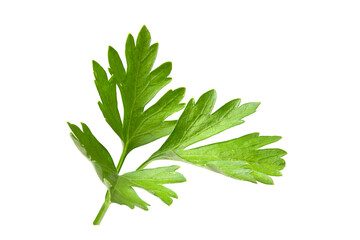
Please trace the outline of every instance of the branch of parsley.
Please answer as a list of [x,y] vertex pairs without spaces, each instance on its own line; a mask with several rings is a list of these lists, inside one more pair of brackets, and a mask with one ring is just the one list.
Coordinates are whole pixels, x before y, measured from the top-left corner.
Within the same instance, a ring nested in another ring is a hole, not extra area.
[[[100,224],[108,209],[111,203],[110,194],[109,189],[106,193],[104,202],[101,207],[94,221],[93,222],[94,225],[100,225]],[[123,163],[127,155],[127,152],[125,147],[124,147],[120,158],[117,167],[117,172],[119,173],[121,169]]]
[[[211,90],[205,93],[196,101],[191,98],[178,120],[167,121],[168,116],[185,108],[185,104],[180,103],[185,93],[185,88],[170,90],[165,94],[154,104],[145,110],[145,106],[153,99],[156,94],[170,82],[171,63],[167,62],[152,70],[157,53],[158,47],[157,43],[151,45],[150,33],[144,25],[135,41],[130,33],[127,39],[125,48],[126,64],[126,71],[117,51],[110,46],[108,53],[110,80],[105,71],[97,62],[93,61],[95,83],[101,99],[98,104],[106,121],[123,142],[123,150],[116,168],[112,158],[108,151],[95,137],[86,124],[81,123],[82,129],[73,124],[67,123],[72,131],[71,136],[76,146],[93,164],[98,176],[107,188],[105,200],[94,221],[94,225],[99,225],[111,203],[126,205],[131,208],[138,207],[147,211],[149,205],[138,196],[133,187],[142,188],[161,199],[166,205],[171,205],[177,194],[162,184],[167,184],[185,182],[185,177],[176,171],[180,166],[171,166],[145,169],[152,161],[164,159],[180,161],[199,166],[235,179],[249,181],[255,183],[273,184],[273,180],[268,176],[282,176],[280,171],[284,168],[285,162],[282,158],[287,152],[277,148],[261,149],[264,146],[280,140],[280,136],[261,136],[257,133],[253,133],[227,141],[215,143],[195,148],[185,149],[197,142],[201,141],[244,122],[243,118],[255,112],[260,103],[247,103],[240,105],[240,98],[230,101],[212,113],[216,98],[216,90]],[[133,149],[152,142],[167,135],[168,137],[162,146],[134,171],[119,175],[120,171],[127,156]],[[117,87],[119,88],[124,109],[123,121],[119,113],[116,92]]]

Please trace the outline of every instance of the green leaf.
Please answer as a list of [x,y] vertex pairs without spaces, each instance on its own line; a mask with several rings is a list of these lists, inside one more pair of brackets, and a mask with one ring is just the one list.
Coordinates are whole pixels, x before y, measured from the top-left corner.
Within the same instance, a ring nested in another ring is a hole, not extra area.
[[167,117],[180,110],[185,106],[179,102],[183,99],[185,92],[185,88],[181,88],[169,91],[153,105],[146,110],[144,109],[147,105],[163,87],[167,85],[171,80],[169,76],[172,66],[170,62],[166,62],[151,72],[157,53],[158,47],[157,43],[151,45],[150,33],[144,25],[137,38],[136,43],[131,33],[127,39],[125,52],[127,65],[125,69],[119,55],[114,48],[110,47],[108,53],[109,63],[110,67],[109,70],[116,82],[121,92],[124,109],[124,116],[122,128],[122,138],[124,142],[126,154],[136,147],[144,145],[162,137],[169,135],[176,125],[176,121],[164,121]]
[[149,209],[146,207],[150,205],[144,201],[138,196],[133,187],[141,188],[147,191],[161,199],[165,203],[169,205],[173,202],[172,198],[177,198],[176,193],[168,188],[163,186],[163,184],[167,184],[185,182],[186,180],[183,175],[175,171],[180,167],[176,166],[171,166],[167,167],[161,167],[157,168],[140,170],[126,173],[118,177],[117,184],[112,187],[110,191],[111,195],[111,201],[122,205],[126,205],[131,208],[133,208],[136,206],[145,210]]
[[[149,204],[140,198],[134,188],[141,188],[154,195],[168,205],[172,204],[173,200],[178,194],[163,185],[187,181],[183,175],[177,172],[178,166],[174,166],[144,169],[151,161],[162,159],[178,160],[208,169],[226,176],[255,183],[273,184],[272,176],[281,176],[281,170],[285,167],[285,162],[282,158],[287,152],[277,148],[262,148],[267,145],[277,141],[282,137],[276,136],[261,136],[257,132],[227,141],[214,143],[191,149],[192,145],[245,122],[243,118],[255,112],[260,103],[254,102],[240,105],[240,99],[234,99],[213,112],[216,99],[215,90],[209,91],[202,95],[196,103],[192,98],[178,120],[165,120],[170,116],[184,108],[185,104],[181,103],[185,93],[185,88],[180,88],[168,91],[153,104],[149,104],[154,98],[171,80],[169,76],[172,69],[172,62],[166,62],[153,69],[158,49],[158,43],[152,44],[149,30],[144,26],[140,31],[136,40],[130,33],[127,39],[125,49],[125,65],[114,48],[109,47],[108,52],[109,69],[110,77],[106,72],[97,62],[93,61],[93,70],[95,78],[95,84],[100,97],[98,104],[105,120],[122,141],[123,149],[119,162],[116,168],[111,156],[104,146],[98,141],[85,124],[81,123],[82,129],[75,125],[68,123],[72,131],[70,135],[76,146],[92,163],[98,176],[107,188],[105,200],[94,221],[95,225],[99,225],[111,203],[116,203],[133,208],[138,207],[148,211]],[[125,159],[131,150],[154,141],[169,134],[169,136],[163,145],[146,161],[135,171],[119,175],[120,170]],[[118,107],[117,88],[119,88],[124,112],[120,114]]]
[[95,169],[97,174],[102,182],[108,187],[110,187],[116,183],[118,175],[116,168],[112,159],[109,153],[105,147],[97,140],[90,130],[86,124],[81,123],[83,131],[77,126],[73,124],[69,123],[68,124],[72,132],[70,135],[75,144],[80,151],[93,165]]
[[272,179],[267,175],[274,176],[281,176],[281,171],[285,166],[285,161],[281,158],[287,153],[280,149],[260,149],[258,148],[277,141],[282,137],[274,136],[259,136],[259,133],[253,133],[248,135],[228,141],[221,142],[200,147],[183,151],[178,151],[177,154],[183,159],[193,164],[204,167],[214,171],[236,179],[244,180],[256,183],[258,181],[267,184],[273,184]]
[[136,206],[142,209],[147,210],[150,205],[141,199],[131,185],[131,184],[127,179],[120,176],[119,175],[118,180],[114,186],[110,190],[110,198],[111,202],[120,204],[121,205],[125,205],[132,209]]
[[123,140],[123,136],[122,123],[118,109],[118,103],[116,93],[116,81],[112,76],[109,80],[104,69],[95,61],[93,61],[93,68],[95,79],[95,84],[101,99],[98,104],[102,112],[105,119],[117,135]]
[[280,149],[260,149],[258,148],[277,141],[281,138],[277,136],[261,136],[257,133],[250,134],[245,136],[228,141],[216,143],[192,149],[185,150],[188,146],[205,139],[244,122],[243,118],[255,112],[260,103],[247,103],[240,106],[240,99],[235,99],[227,103],[213,113],[212,113],[216,98],[216,94],[213,89],[201,96],[197,102],[191,99],[180,117],[174,130],[160,149],[151,156],[149,161],[160,159],[167,159],[178,160],[200,166],[236,179],[249,181],[255,183],[258,181],[267,184],[273,184],[272,179],[268,176],[281,176],[280,170],[284,169],[285,163],[281,157],[287,153]]

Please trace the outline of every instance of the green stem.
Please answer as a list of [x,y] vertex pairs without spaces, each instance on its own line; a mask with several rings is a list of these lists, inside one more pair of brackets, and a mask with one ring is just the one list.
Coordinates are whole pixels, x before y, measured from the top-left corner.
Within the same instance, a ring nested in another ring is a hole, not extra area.
[[136,170],[141,170],[145,168],[148,164],[152,162],[152,159],[149,159],[147,160],[139,166]]
[[100,225],[100,224],[108,209],[110,205],[111,204],[109,191],[107,191],[105,198],[105,200],[95,219],[93,222],[94,225]]
[[119,173],[125,159],[128,153],[127,149],[127,145],[125,145],[123,150],[122,153],[122,154],[118,163],[117,168],[117,172]]
[[[100,225],[100,224],[108,209],[111,203],[110,194],[109,189],[106,193],[105,200],[96,217],[93,223],[95,225]],[[117,172],[119,173],[125,159],[128,153],[127,150],[127,145],[125,145],[124,150],[123,148],[122,154],[118,163],[117,168]]]

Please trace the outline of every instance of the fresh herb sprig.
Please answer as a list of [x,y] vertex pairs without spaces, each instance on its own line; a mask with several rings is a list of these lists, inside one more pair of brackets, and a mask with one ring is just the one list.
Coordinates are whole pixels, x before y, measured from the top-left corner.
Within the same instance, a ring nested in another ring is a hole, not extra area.
[[[181,102],[185,93],[185,87],[167,91],[154,105],[144,109],[160,90],[170,83],[171,62],[167,62],[152,70],[158,50],[158,43],[151,44],[150,34],[145,26],[141,29],[136,41],[130,33],[125,45],[126,69],[117,51],[109,46],[108,55],[110,79],[105,71],[97,62],[93,61],[93,68],[95,79],[95,84],[101,99],[98,104],[106,121],[121,140],[123,148],[117,167],[108,151],[95,137],[86,124],[81,123],[81,128],[68,122],[71,131],[70,135],[78,149],[90,160],[94,167],[98,176],[107,188],[104,202],[94,221],[94,225],[100,224],[111,203],[117,203],[131,208],[138,207],[147,211],[149,204],[140,198],[133,187],[142,188],[159,198],[169,206],[178,195],[163,184],[178,183],[187,181],[183,175],[176,171],[180,166],[172,166],[153,168],[144,168],[152,161],[165,159],[181,161],[205,168],[235,179],[249,181],[255,183],[273,184],[272,176],[281,176],[281,171],[285,166],[285,162],[282,158],[286,153],[283,149],[273,148],[263,149],[262,147],[279,140],[280,136],[261,136],[257,133],[253,133],[231,140],[188,149],[192,144],[201,141],[244,122],[243,118],[255,112],[260,103],[250,103],[240,104],[240,99],[234,99],[213,112],[216,96],[215,89],[204,93],[196,102],[192,98],[187,104],[185,109],[178,120],[165,120],[173,114],[183,109],[185,104]],[[168,136],[164,144],[139,166],[137,170],[120,175],[119,174],[127,155],[136,148],[152,142],[164,136]],[[116,88],[119,88],[125,116],[120,117]]]

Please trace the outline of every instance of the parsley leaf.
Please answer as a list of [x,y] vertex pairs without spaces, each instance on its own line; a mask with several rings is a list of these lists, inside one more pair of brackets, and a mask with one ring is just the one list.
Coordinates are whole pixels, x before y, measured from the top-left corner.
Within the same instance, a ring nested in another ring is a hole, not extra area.
[[[126,65],[125,67],[117,51],[110,46],[108,50],[109,70],[110,78],[102,66],[95,61],[92,62],[96,88],[100,96],[99,107],[106,121],[121,140],[123,147],[123,151],[116,167],[111,155],[107,150],[95,137],[86,124],[81,123],[81,128],[68,122],[71,131],[70,136],[77,147],[93,165],[98,176],[107,188],[104,202],[94,221],[95,225],[99,225],[112,202],[132,208],[138,207],[147,211],[149,204],[140,198],[134,188],[141,188],[156,196],[169,206],[178,195],[163,184],[181,183],[186,181],[185,177],[176,171],[179,167],[173,166],[144,169],[152,161],[163,159],[177,160],[203,167],[236,179],[269,184],[273,184],[272,176],[281,176],[281,170],[285,167],[285,162],[282,158],[287,152],[277,148],[261,148],[279,140],[280,136],[261,136],[257,133],[253,133],[227,141],[191,148],[193,144],[201,141],[244,122],[243,118],[255,112],[260,103],[253,102],[240,105],[240,99],[234,99],[212,113],[216,98],[215,90],[209,91],[202,95],[196,103],[192,98],[178,120],[165,120],[170,116],[184,108],[185,104],[181,103],[185,93],[185,87],[167,91],[157,102],[148,107],[149,103],[161,89],[165,87],[172,80],[169,76],[172,66],[170,62],[164,63],[152,71],[158,48],[157,43],[151,45],[151,39],[149,31],[144,25],[136,40],[130,33],[127,39],[125,49]],[[123,163],[129,152],[136,148],[168,135],[169,136],[162,146],[145,161],[137,170],[119,175]],[[122,119],[118,108],[117,87],[120,92],[124,111]]]
[[287,153],[280,149],[259,149],[259,148],[271,143],[278,141],[282,137],[274,136],[261,136],[257,133],[250,134],[245,136],[228,141],[216,143],[196,148],[185,150],[188,146],[205,139],[244,122],[243,118],[255,112],[260,103],[247,103],[240,106],[240,99],[235,99],[227,103],[211,114],[213,108],[216,100],[216,94],[214,90],[211,90],[202,95],[196,103],[192,98],[180,117],[174,130],[162,146],[149,159],[140,169],[144,167],[151,161],[161,159],[179,160],[199,166],[207,168],[211,170],[239,180],[244,180],[256,183],[258,181],[267,184],[273,184],[272,179],[267,175],[276,176],[281,176],[280,170],[284,169],[285,163],[282,157]]
[[186,180],[182,174],[175,172],[180,166],[170,166],[168,167],[162,167],[150,169],[145,169],[126,173],[120,176],[115,186],[111,190],[111,198],[112,202],[129,206],[130,208],[134,208],[136,206],[145,210],[148,210],[147,206],[149,206],[149,204],[140,199],[132,187],[136,187],[144,189],[159,198],[165,203],[170,206],[173,201],[172,198],[177,198],[177,194],[168,188],[162,186],[163,184],[178,183],[185,182]]
[[[168,121],[164,120],[174,113],[184,108],[185,104],[179,102],[184,98],[185,88],[179,88],[174,90],[170,90],[165,94],[154,104],[145,110],[145,108],[160,90],[170,83],[171,79],[169,76],[172,68],[171,62],[164,63],[152,71],[151,70],[154,64],[158,49],[158,43],[150,45],[151,39],[150,34],[145,25],[140,31],[135,44],[134,38],[130,33],[127,39],[125,51],[127,65],[126,70],[118,53],[111,45],[108,50],[109,70],[111,76],[109,80],[104,69],[95,61],[93,61],[93,68],[95,79],[95,83],[101,99],[98,104],[106,120],[115,133],[119,136],[123,143],[124,148],[122,157],[116,169],[120,170],[124,160],[128,153],[135,148],[149,143],[170,134],[176,124],[176,120]],[[121,94],[124,111],[124,116],[122,121],[119,113],[116,92],[116,84]]]
[[136,42],[131,34],[127,37],[125,52],[126,56],[127,68],[126,72],[118,53],[114,48],[110,47],[108,53],[109,63],[110,67],[109,70],[116,82],[120,90],[124,109],[124,118],[122,128],[122,138],[124,142],[124,149],[125,155],[133,149],[151,142],[162,137],[169,135],[175,126],[176,121],[165,121],[165,119],[174,113],[182,109],[186,105],[179,102],[184,98],[185,88],[179,88],[175,90],[170,90],[153,105],[144,111],[145,107],[163,87],[170,83],[171,79],[168,77],[171,71],[172,64],[169,62],[164,63],[151,72],[158,50],[158,43],[150,45],[151,39],[150,34],[145,25],[141,30],[137,38]]
[[106,149],[94,136],[86,124],[82,123],[82,130],[74,124],[68,123],[69,126],[73,132],[71,136],[75,144],[78,148],[92,163],[99,177],[109,190],[109,194],[107,197],[109,202],[117,203],[122,205],[126,205],[131,208],[136,206],[145,210],[148,210],[149,204],[145,202],[138,196],[133,187],[143,188],[144,189],[161,199],[165,203],[170,206],[173,201],[172,198],[177,198],[177,194],[171,190],[161,185],[165,184],[185,182],[186,180],[183,175],[177,172],[178,166],[161,167],[157,168],[147,169],[129,172],[119,176],[112,159],[109,153]]
[[72,131],[70,135],[75,144],[81,153],[90,160],[93,165],[95,169],[97,174],[102,182],[108,187],[110,187],[116,183],[118,174],[115,166],[111,156],[107,150],[95,137],[90,130],[86,124],[81,123],[83,130],[74,124],[68,123],[69,126]]
[[[116,203],[126,205],[133,209],[135,205],[147,211],[148,204],[138,196],[133,187],[143,188],[158,197],[169,206],[172,202],[172,198],[177,198],[175,192],[163,186],[163,184],[184,182],[185,178],[179,173],[175,172],[178,168],[177,166],[163,167],[136,171],[120,175],[118,174],[127,155],[130,151],[138,147],[149,143],[170,134],[176,124],[176,120],[166,121],[165,119],[174,113],[184,108],[185,104],[180,103],[185,93],[185,87],[167,91],[158,101],[151,106],[147,107],[148,104],[162,88],[171,82],[169,75],[173,66],[169,61],[152,70],[158,50],[158,43],[150,45],[151,39],[150,34],[145,25],[140,31],[136,41],[130,33],[128,37],[125,50],[126,60],[126,70],[117,51],[109,46],[108,54],[110,79],[102,66],[95,61],[92,62],[95,79],[95,84],[101,100],[98,104],[105,120],[122,141],[124,148],[117,167],[106,148],[96,139],[86,124],[82,123],[82,130],[76,125],[68,123],[71,130],[71,137],[78,148],[92,163],[100,179],[106,186],[108,190],[105,197],[105,201],[93,224],[99,224],[111,203]],[[124,116],[122,121],[118,107],[116,87],[119,88],[124,111]]]
[[95,84],[101,99],[98,103],[99,107],[102,112],[105,119],[117,135],[123,140],[123,127],[118,108],[118,102],[116,94],[116,85],[115,78],[112,76],[109,80],[106,73],[104,69],[95,61],[93,61],[93,70],[95,78]]

